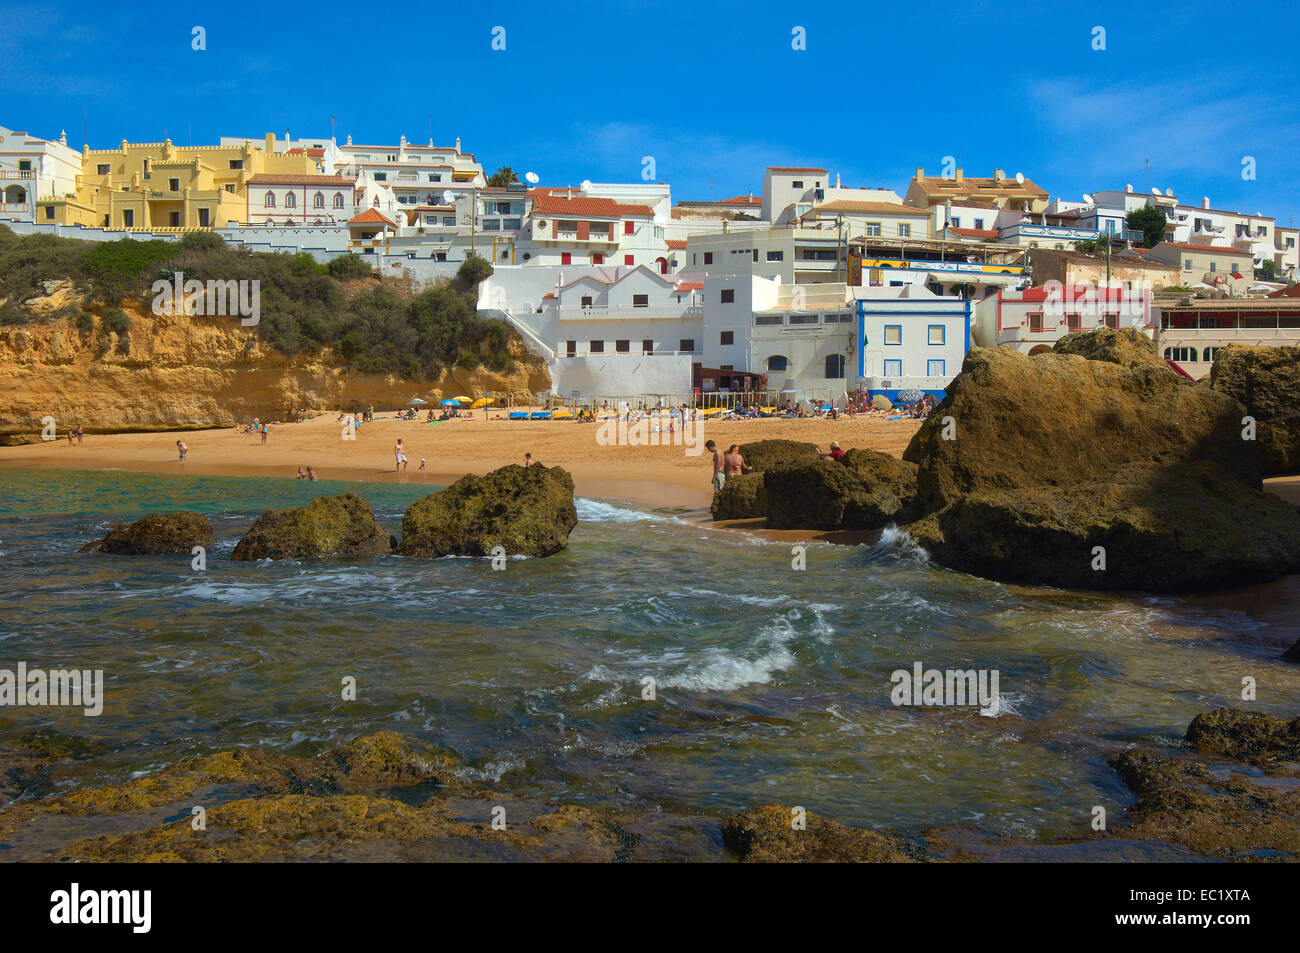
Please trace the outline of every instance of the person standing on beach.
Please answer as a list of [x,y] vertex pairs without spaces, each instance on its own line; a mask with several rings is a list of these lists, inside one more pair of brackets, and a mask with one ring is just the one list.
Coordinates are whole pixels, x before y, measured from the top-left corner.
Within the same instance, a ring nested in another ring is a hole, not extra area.
[[78,424],[76,432],[77,445],[82,445],[84,436],[82,425]]
[[306,470],[306,476],[305,478],[309,481],[315,481],[318,479],[312,467],[307,465]]
[[70,429],[67,432],[68,445],[71,446],[73,445],[74,437],[74,431]]
[[403,441],[400,437],[396,443],[394,450],[396,459],[395,472],[402,471],[406,469],[408,463],[407,458],[404,452]]
[[712,485],[715,492],[723,488],[725,481],[725,462],[724,455],[717,447],[715,441],[709,439],[704,447],[711,452],[713,467]]
[[261,427],[261,441],[262,445],[266,445],[269,437],[269,427],[264,423]]
[[183,464],[185,460],[188,451],[188,447],[182,440],[177,440],[176,443],[179,455],[179,463]]

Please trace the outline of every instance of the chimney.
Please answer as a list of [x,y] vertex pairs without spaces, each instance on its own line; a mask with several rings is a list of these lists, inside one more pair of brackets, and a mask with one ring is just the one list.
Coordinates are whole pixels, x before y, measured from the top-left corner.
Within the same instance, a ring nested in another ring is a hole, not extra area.
[[995,169],[994,178],[996,182],[1001,182],[1005,180],[1005,171],[1002,169]]
[[955,171],[955,181],[960,182],[964,181],[964,172],[962,168],[957,168]]
[[1201,207],[1206,210],[1210,209],[1210,199],[1207,197],[1203,197],[1201,201]]
[[285,133],[285,137],[286,149],[291,145],[291,140],[290,131],[288,127],[286,127]]
[[67,137],[66,130],[62,130],[60,134],[59,142],[63,145],[67,146]]
[[265,134],[265,151],[268,156],[274,152],[275,144],[275,135],[272,131]]
[[1130,184],[1125,184],[1125,193],[1133,193],[1133,186]]
[[923,167],[917,167],[915,170],[915,179],[919,180],[924,178],[924,171]]
[[457,135],[455,142],[455,149],[457,154],[460,154],[461,150],[461,138]]
[[841,186],[841,180],[840,175],[837,171],[835,182],[835,188],[839,189]]

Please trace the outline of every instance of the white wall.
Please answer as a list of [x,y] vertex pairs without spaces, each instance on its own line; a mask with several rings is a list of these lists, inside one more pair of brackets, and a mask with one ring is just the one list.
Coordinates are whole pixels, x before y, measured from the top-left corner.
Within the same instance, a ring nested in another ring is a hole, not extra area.
[[582,396],[616,395],[685,395],[692,391],[692,358],[688,355],[662,355],[654,356],[605,354],[572,358],[559,357],[550,366],[553,393],[567,396],[576,389]]

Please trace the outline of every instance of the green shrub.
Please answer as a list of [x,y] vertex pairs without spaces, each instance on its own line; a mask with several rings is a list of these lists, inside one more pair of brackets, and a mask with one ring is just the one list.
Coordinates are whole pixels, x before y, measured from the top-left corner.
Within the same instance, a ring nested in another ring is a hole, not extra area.
[[103,319],[103,326],[106,331],[122,336],[129,334],[131,325],[129,316],[119,308],[112,308],[105,311]]
[[353,254],[348,254],[331,259],[327,266],[328,274],[340,280],[346,280],[370,277],[373,273],[373,267],[363,258]]

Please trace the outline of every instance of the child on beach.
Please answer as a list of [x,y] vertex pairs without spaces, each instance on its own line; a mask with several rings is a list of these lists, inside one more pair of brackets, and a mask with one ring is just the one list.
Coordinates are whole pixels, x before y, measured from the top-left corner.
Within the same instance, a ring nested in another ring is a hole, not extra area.
[[176,443],[179,455],[179,461],[182,465],[185,461],[188,450],[188,447],[182,440],[177,440]]
[[418,470],[426,470],[426,462],[425,458],[421,458],[419,463]]

